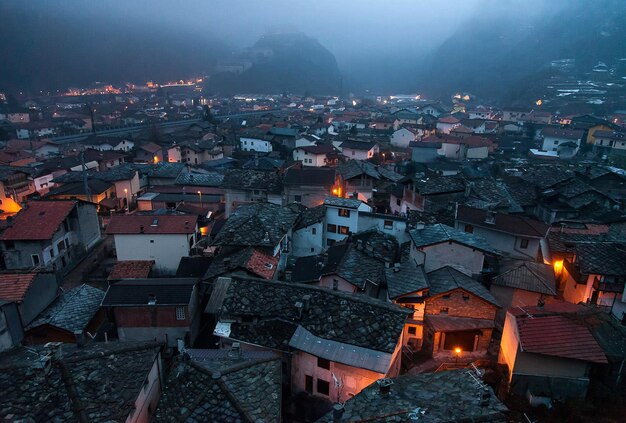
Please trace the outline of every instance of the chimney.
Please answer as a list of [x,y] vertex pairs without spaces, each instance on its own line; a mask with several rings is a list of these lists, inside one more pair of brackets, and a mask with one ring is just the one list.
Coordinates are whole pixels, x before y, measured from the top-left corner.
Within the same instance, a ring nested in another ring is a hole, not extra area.
[[389,378],[385,378],[377,380],[377,382],[381,396],[389,396],[390,394],[391,387],[393,384],[393,380]]
[[311,295],[309,294],[307,294],[302,297],[303,307],[304,310],[308,310],[310,305]]
[[360,238],[358,241],[357,239],[357,250],[363,250],[363,242]]
[[285,281],[290,282],[291,282],[292,278],[292,271],[288,270],[290,271],[285,271]]
[[81,348],[84,346],[85,342],[84,334],[82,330],[76,330],[72,333],[74,334],[75,341],[77,348]]
[[399,263],[394,263],[393,271],[395,272],[399,272],[400,270],[401,264]]
[[344,413],[344,405],[340,403],[337,403],[333,405],[332,419],[333,418],[333,423],[338,423],[342,421],[342,417]]
[[297,319],[301,319],[302,317],[304,306],[305,305],[301,302],[299,301],[295,303],[295,306],[297,315]]
[[238,342],[233,342],[230,349],[228,353],[228,356],[232,358],[241,358],[242,356],[241,344]]
[[270,242],[269,232],[265,232],[263,242],[268,243]]

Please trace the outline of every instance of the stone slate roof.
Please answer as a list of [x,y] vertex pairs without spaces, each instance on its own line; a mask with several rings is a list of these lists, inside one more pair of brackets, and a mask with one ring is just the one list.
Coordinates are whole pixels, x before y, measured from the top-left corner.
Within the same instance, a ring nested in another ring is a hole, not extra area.
[[243,269],[258,277],[265,279],[272,279],[276,271],[279,259],[273,256],[253,247],[248,247],[231,254],[216,256],[204,274],[202,279],[210,280],[218,276]]
[[271,203],[260,202],[239,206],[232,212],[224,225],[213,241],[213,245],[247,247],[245,246],[275,247],[294,225],[300,213],[300,208],[293,205],[281,206]]
[[309,226],[323,221],[326,213],[326,208],[322,205],[314,207],[308,208],[302,211],[300,215],[294,228],[294,230],[305,228]]
[[460,192],[465,190],[465,182],[463,178],[454,174],[453,176],[436,176],[423,179],[415,179],[415,184],[418,192],[422,195],[431,195],[455,192]]
[[196,278],[154,278],[152,279],[133,279],[123,280],[110,284],[110,285],[102,302],[102,306],[147,306],[149,298],[153,295],[156,299],[156,305],[188,305],[191,300],[191,296],[196,282]]
[[67,331],[72,333],[78,330],[83,331],[99,309],[101,301],[104,298],[105,292],[99,289],[83,284],[62,294],[51,304],[26,328],[27,330],[44,325],[50,325]]
[[[291,283],[271,282],[253,279],[221,278],[216,283],[228,286],[223,290],[214,288],[212,296],[221,291],[222,301],[211,298],[206,312],[216,311],[220,319],[227,319],[247,317],[258,318],[257,322],[245,323],[231,323],[228,338],[272,348],[285,350],[299,325],[317,337],[386,353],[393,353],[403,329],[404,323],[410,311],[401,307],[368,298],[363,295],[354,295],[332,290]],[[296,305],[299,301],[304,304],[300,317]]]
[[177,269],[176,276],[178,278],[188,278],[190,277],[199,278],[203,276],[212,262],[212,257],[198,256],[193,256],[191,257],[181,257],[181,260]]
[[336,168],[344,180],[351,179],[364,174],[377,180],[386,179],[395,182],[402,179],[402,175],[399,174],[382,166],[377,166],[370,162],[358,160],[350,160],[341,164]]
[[384,270],[389,299],[393,299],[392,300],[405,295],[428,288],[429,287],[426,275],[423,266],[416,266],[411,259],[405,262],[400,264],[396,267],[387,268]]
[[348,208],[353,209],[357,209],[364,203],[360,200],[351,198],[344,198],[329,196],[324,199],[324,205],[336,207]]
[[502,213],[494,213],[492,217],[494,219],[489,223],[485,222],[489,216],[489,212],[486,210],[459,205],[457,212],[457,220],[461,222],[469,223],[476,226],[503,232],[510,234],[536,238],[544,238],[547,236],[550,226],[538,220],[529,218],[525,216]]
[[329,187],[333,185],[335,181],[335,170],[331,168],[304,167],[302,168],[291,168],[287,170],[283,181],[284,185],[295,186],[316,186]]
[[409,234],[415,246],[419,248],[450,241],[452,241],[489,253],[495,253],[495,250],[489,245],[485,239],[477,235],[465,232],[443,224],[434,224],[411,230]]
[[540,263],[526,261],[520,262],[517,261],[506,266],[501,273],[492,279],[492,284],[495,285],[513,288],[550,295],[556,295],[556,289],[554,272],[552,266],[547,265]]
[[45,351],[40,347],[26,349],[20,348],[0,354],[0,419],[8,421],[51,422],[86,421],[100,422],[125,421],[134,408],[134,404],[141,391],[148,374],[162,345],[151,342],[110,342],[108,343],[90,343],[78,350],[74,345],[62,345],[62,359],[53,359],[50,371],[46,376],[43,369],[36,367],[36,363]]
[[225,175],[221,186],[226,189],[245,190],[249,190],[254,189],[267,191],[271,193],[282,193],[282,182],[280,176],[276,173],[257,170],[233,169],[228,171]]
[[[95,179],[106,182],[111,182],[132,179],[137,171],[137,165],[129,163],[124,163],[102,172],[91,170],[86,171],[88,180],[91,179]],[[54,178],[53,182],[60,183],[82,182],[84,178],[84,171],[71,171]]]
[[501,307],[495,297],[490,293],[488,289],[479,282],[459,271],[449,266],[445,266],[437,270],[428,273],[427,276],[430,288],[429,295],[434,296],[460,288],[475,295],[492,304],[498,307]]
[[526,170],[521,177],[524,181],[536,186],[541,189],[545,189],[566,181],[572,178],[575,174],[570,170],[552,165],[547,166],[537,166]]
[[190,355],[190,360],[178,359],[167,376],[166,385],[154,415],[153,422],[244,422],[248,423],[281,421],[281,362],[277,355],[259,359],[250,359],[245,355],[254,354],[246,352],[239,356],[230,357],[230,352],[225,350],[216,351],[215,358],[208,356],[198,359],[194,349],[185,355]]
[[[345,403],[342,422],[371,421],[384,422],[388,421],[409,423],[416,421],[428,423],[451,422],[494,422],[503,423],[507,421],[506,415],[509,411],[498,399],[490,387],[483,385],[488,395],[486,405],[481,405],[481,394],[483,389],[470,374],[468,368],[441,372],[407,375],[394,378],[388,395],[381,394],[378,384],[374,382]],[[333,416],[331,412],[317,422],[333,422]],[[414,415],[418,419],[411,419]]]
[[622,276],[626,274],[626,245],[617,243],[593,243],[591,244],[578,244],[576,247],[576,265],[582,273],[587,275],[592,274]]
[[195,173],[181,173],[176,179],[175,184],[178,185],[197,186],[216,187],[220,186],[224,179],[224,175],[217,173],[209,173],[205,174]]

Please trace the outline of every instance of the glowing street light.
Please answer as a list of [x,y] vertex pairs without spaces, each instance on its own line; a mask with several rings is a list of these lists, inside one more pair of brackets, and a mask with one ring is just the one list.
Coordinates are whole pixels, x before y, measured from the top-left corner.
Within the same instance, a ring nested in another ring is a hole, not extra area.
[[200,204],[201,209],[202,207],[202,194],[200,190],[198,190],[197,193],[199,196]]
[[126,188],[124,188],[124,190],[126,201],[127,213],[129,213],[130,205],[130,203],[128,195],[128,189]]
[[462,349],[459,347],[455,347],[454,350],[455,355],[456,359],[457,364],[458,362],[462,352]]

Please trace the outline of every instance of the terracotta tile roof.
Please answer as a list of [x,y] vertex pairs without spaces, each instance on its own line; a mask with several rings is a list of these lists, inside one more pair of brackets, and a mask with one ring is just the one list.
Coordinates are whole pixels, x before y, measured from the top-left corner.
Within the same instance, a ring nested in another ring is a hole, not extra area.
[[518,317],[517,323],[520,340],[521,351],[597,363],[608,363],[604,352],[587,327],[566,316],[560,315],[547,316]]
[[16,215],[11,226],[7,228],[0,237],[1,240],[44,240],[51,239],[54,234],[65,219],[75,207],[76,202],[72,201],[30,201],[25,208]]
[[105,233],[109,234],[190,234],[194,233],[197,221],[197,216],[185,215],[114,215],[109,224]]
[[493,213],[493,223],[486,223],[490,213],[486,210],[459,205],[457,212],[457,220],[485,228],[493,228],[493,230],[500,231],[512,234],[538,238],[543,238],[547,236],[550,227],[542,222],[525,216],[501,213]]
[[151,270],[155,262],[152,260],[130,260],[126,261],[119,261],[112,269],[108,278],[109,280],[116,279],[148,278]]
[[253,252],[250,258],[246,264],[246,268],[247,268],[254,273],[259,275],[266,279],[271,280],[273,277],[277,267],[279,259],[263,252],[258,249],[253,249]]
[[10,301],[18,302],[22,301],[35,278],[37,274],[33,273],[18,274],[12,273],[14,274],[0,274],[0,299]]

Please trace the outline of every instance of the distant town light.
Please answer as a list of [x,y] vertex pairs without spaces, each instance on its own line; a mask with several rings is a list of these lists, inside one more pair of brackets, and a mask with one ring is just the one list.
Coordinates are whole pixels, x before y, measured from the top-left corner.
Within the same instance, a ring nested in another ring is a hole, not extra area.
[[540,99],[535,102],[535,103],[537,106],[541,106],[542,104],[542,100]]
[[156,154],[153,158],[154,165],[155,163],[156,165],[159,161],[159,159],[157,155]]

